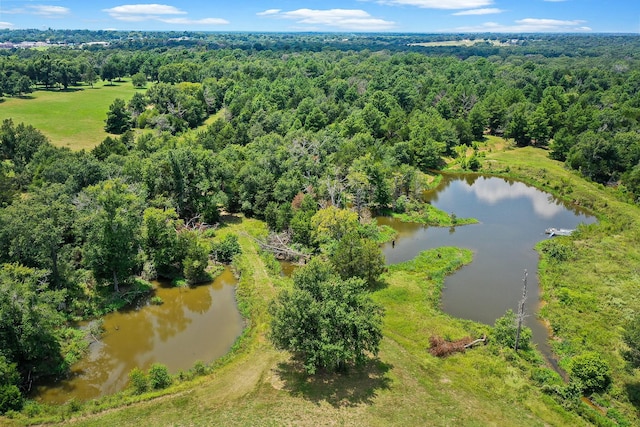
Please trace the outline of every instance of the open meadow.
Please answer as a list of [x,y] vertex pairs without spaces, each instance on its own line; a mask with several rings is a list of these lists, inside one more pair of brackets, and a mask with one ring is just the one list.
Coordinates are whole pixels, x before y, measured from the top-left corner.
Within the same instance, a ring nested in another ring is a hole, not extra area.
[[75,150],[90,149],[97,145],[109,134],[105,132],[104,125],[109,105],[117,98],[121,98],[127,101],[132,97],[136,90],[127,78],[120,82],[114,82],[112,86],[107,82],[96,83],[93,88],[89,86],[73,87],[66,90],[38,90],[24,97],[6,98],[0,103],[0,120],[12,119],[14,124],[23,123],[31,125],[47,136],[54,145]]

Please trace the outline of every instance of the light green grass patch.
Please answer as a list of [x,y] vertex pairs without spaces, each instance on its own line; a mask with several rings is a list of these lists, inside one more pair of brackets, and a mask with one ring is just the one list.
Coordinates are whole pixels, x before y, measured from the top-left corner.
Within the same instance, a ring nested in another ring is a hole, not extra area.
[[427,203],[414,204],[416,205],[410,207],[406,213],[392,213],[391,216],[403,222],[410,222],[433,226],[450,227],[473,224],[478,223],[477,219],[471,218],[458,218],[454,213],[450,214],[439,209]]
[[38,90],[26,97],[12,98],[6,98],[0,105],[0,120],[12,119],[14,124],[23,123],[31,125],[42,132],[55,146],[66,147],[76,150],[93,148],[105,139],[109,134],[104,131],[104,127],[108,109],[114,99],[121,98],[128,102],[136,90],[128,80],[121,82],[116,82],[112,85],[99,83],[92,88],[88,86],[74,87],[67,90]]

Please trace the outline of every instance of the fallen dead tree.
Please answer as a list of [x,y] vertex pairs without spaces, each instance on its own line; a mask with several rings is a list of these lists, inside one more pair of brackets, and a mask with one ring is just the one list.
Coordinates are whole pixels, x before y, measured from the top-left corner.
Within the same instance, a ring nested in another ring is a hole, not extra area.
[[467,349],[479,344],[482,343],[486,344],[487,339],[485,334],[481,339],[472,340],[474,339],[470,337],[466,337],[456,341],[448,341],[439,336],[435,335],[429,338],[430,346],[429,353],[437,357],[445,357],[458,352],[463,352]]
[[287,231],[282,233],[270,233],[266,240],[259,239],[254,237],[250,237],[255,241],[256,241],[262,250],[273,253],[276,259],[287,261],[295,261],[306,260],[310,258],[310,254],[301,252],[290,246],[291,244],[291,236]]

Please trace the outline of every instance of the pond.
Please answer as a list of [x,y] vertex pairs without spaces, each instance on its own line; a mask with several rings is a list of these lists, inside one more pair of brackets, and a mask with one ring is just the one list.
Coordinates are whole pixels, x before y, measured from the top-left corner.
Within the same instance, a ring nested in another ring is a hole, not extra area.
[[522,295],[524,270],[528,270],[526,310],[528,316],[524,322],[532,329],[534,341],[542,353],[551,361],[551,352],[547,342],[548,332],[545,326],[536,316],[539,306],[539,288],[536,274],[539,258],[534,248],[537,242],[549,237],[544,232],[549,227],[575,229],[580,223],[591,224],[597,220],[588,213],[573,206],[568,206],[546,193],[522,183],[501,178],[472,175],[444,175],[442,182],[436,189],[425,193],[425,200],[445,212],[454,213],[458,217],[474,217],[480,223],[452,228],[429,227],[411,223],[405,223],[389,218],[378,218],[378,223],[390,225],[399,232],[394,245],[390,243],[384,245],[383,250],[389,265],[412,259],[422,250],[443,246],[453,246],[471,249],[474,253],[473,262],[446,278],[443,291],[441,308],[452,316],[476,321],[491,325],[509,309],[516,311]]
[[104,319],[105,332],[98,342],[93,342],[86,357],[73,366],[69,377],[64,380],[38,386],[33,397],[37,400],[49,403],[62,403],[70,399],[85,400],[117,392],[125,388],[128,381],[128,374],[135,366],[146,371],[155,362],[165,364],[173,374],[191,368],[197,360],[207,363],[226,354],[244,328],[244,321],[238,310],[235,298],[236,279],[227,267],[212,283],[191,287],[175,287],[157,282],[153,296],[158,296],[165,302],[161,305],[151,305],[148,300],[131,309],[109,314]]

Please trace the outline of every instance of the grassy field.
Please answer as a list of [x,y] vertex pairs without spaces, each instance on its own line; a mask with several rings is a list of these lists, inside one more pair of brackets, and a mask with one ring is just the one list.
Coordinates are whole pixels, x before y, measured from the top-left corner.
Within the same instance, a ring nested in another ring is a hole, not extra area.
[[90,149],[97,145],[108,135],[104,130],[104,125],[109,106],[115,98],[121,98],[127,101],[132,97],[136,90],[127,79],[122,82],[116,82],[112,85],[100,83],[95,84],[93,88],[87,86],[70,88],[66,91],[54,90],[48,91],[40,90],[21,98],[5,98],[0,104],[0,120],[10,118],[17,124],[22,122],[32,125],[46,135],[55,146],[68,147],[74,150]]

